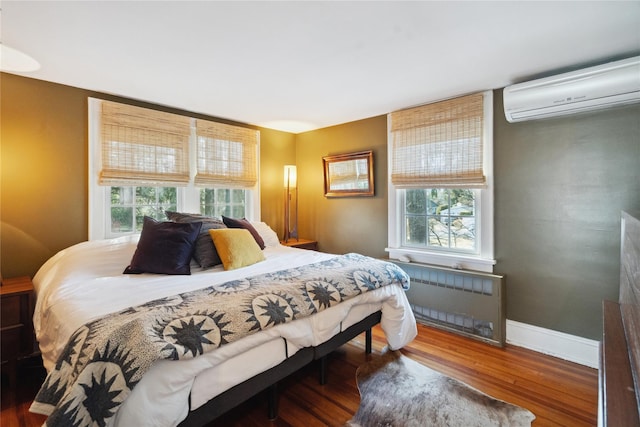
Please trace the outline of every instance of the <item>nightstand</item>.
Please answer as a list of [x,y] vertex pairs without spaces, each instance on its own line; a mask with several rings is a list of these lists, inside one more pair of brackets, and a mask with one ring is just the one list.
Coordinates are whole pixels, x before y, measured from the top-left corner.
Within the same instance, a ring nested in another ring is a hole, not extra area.
[[32,320],[34,305],[34,290],[30,277],[20,277],[10,279],[4,279],[0,288],[0,357],[3,362],[7,362],[9,373],[10,386],[14,388],[16,381],[17,360],[35,353],[35,341]]
[[318,242],[314,240],[302,239],[303,238],[298,239],[292,238],[287,242],[281,241],[280,243],[285,246],[298,248],[302,249],[317,250]]

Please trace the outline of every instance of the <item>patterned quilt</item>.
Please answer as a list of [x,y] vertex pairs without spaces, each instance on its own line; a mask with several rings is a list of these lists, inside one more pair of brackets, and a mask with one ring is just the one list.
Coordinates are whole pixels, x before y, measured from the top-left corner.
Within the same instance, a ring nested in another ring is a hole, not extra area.
[[409,286],[409,277],[396,265],[356,254],[347,254],[314,264],[233,281],[153,301],[100,318],[81,327],[72,335],[54,369],[50,372],[32,405],[31,410],[48,415],[46,426],[105,426],[134,387],[155,361],[163,359],[176,360],[192,358],[258,331],[283,323],[309,316],[362,293],[388,285]]

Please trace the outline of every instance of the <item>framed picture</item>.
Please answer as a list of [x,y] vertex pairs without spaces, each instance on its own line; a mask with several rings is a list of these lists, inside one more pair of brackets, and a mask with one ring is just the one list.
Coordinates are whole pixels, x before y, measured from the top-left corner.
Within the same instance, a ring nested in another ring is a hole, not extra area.
[[330,156],[323,157],[324,174],[325,182],[324,188],[326,197],[374,196],[373,157],[372,151],[363,151],[354,153]]

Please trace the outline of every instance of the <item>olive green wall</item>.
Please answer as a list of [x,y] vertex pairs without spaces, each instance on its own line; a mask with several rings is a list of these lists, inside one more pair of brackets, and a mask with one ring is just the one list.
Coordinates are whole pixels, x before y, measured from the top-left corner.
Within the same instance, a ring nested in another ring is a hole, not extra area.
[[495,91],[494,149],[495,193],[495,236],[497,264],[495,270],[507,276],[507,318],[596,340],[601,338],[601,303],[603,299],[618,300],[620,259],[620,214],[622,210],[637,211],[640,207],[640,105],[558,118],[509,124],[503,116],[502,91]]
[[[387,134],[386,115],[367,119],[296,135],[296,156],[299,180],[299,236],[316,239],[321,251],[336,253],[356,252],[371,256],[380,257],[387,255],[384,250],[387,244]],[[374,165],[374,187],[375,193],[373,197],[325,198],[324,193],[324,175],[322,157],[359,151],[372,150]]]
[[[44,261],[61,249],[88,239],[88,204],[87,97],[98,97],[118,101],[122,98],[9,74],[0,73],[0,85],[2,96],[0,102],[1,133],[0,160],[0,265],[2,277],[33,276]],[[282,168],[284,164],[295,162],[295,134],[261,128],[261,207],[263,220],[274,225],[274,229],[282,236],[283,225],[279,224],[283,209]],[[229,123],[233,122],[160,106],[152,106],[162,110]],[[126,100],[137,105],[150,107],[150,104]],[[279,183],[277,189],[272,188],[275,182]]]

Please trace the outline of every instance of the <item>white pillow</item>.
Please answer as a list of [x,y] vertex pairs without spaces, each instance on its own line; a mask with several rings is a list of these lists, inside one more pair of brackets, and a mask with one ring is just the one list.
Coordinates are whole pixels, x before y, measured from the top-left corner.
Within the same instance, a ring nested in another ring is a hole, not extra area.
[[270,226],[263,222],[250,222],[263,239],[265,247],[276,247],[280,245],[279,238],[275,232]]

